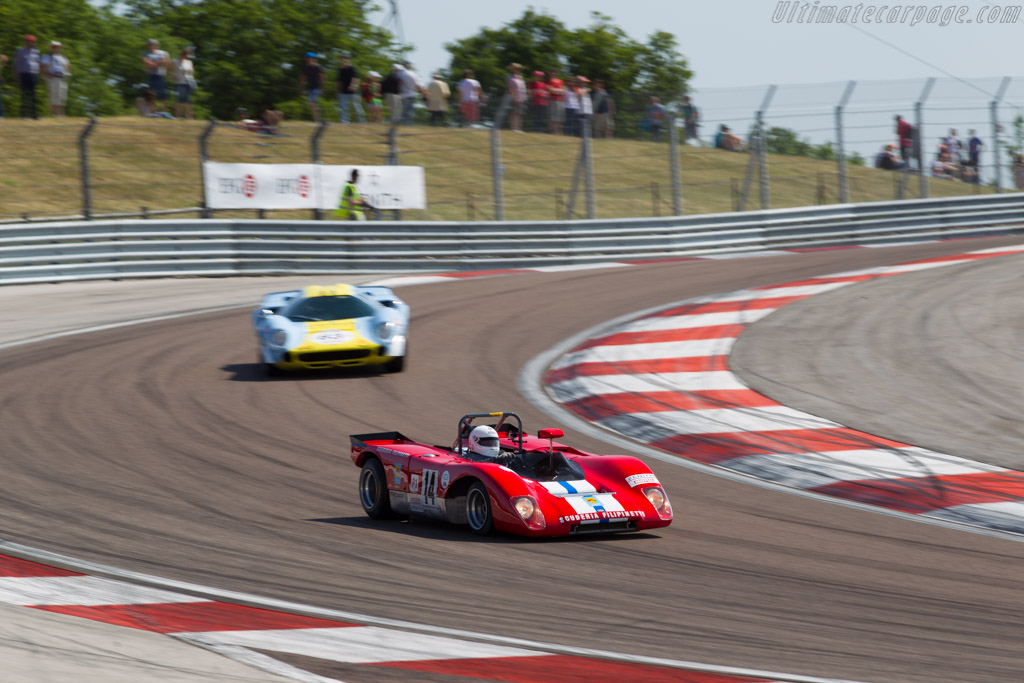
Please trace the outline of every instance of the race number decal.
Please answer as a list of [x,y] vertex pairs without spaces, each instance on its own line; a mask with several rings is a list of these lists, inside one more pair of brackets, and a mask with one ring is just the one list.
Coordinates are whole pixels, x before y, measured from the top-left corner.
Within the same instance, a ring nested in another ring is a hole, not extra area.
[[425,506],[436,506],[436,496],[438,484],[438,471],[434,470],[423,470],[423,484],[422,501]]
[[309,338],[311,342],[326,345],[333,345],[346,343],[353,340],[355,336],[352,332],[334,329],[332,330],[325,330],[312,334]]

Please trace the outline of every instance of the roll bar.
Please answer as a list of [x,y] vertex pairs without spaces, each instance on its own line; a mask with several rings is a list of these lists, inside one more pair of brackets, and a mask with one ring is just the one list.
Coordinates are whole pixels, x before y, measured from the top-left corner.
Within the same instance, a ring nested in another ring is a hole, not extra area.
[[465,435],[468,434],[469,428],[474,419],[486,417],[499,417],[495,430],[500,431],[501,426],[505,423],[507,418],[514,418],[518,425],[518,452],[523,453],[523,424],[521,418],[514,412],[498,412],[480,413],[464,415],[459,421],[458,430],[458,436],[455,443],[457,451],[461,452],[464,447]]

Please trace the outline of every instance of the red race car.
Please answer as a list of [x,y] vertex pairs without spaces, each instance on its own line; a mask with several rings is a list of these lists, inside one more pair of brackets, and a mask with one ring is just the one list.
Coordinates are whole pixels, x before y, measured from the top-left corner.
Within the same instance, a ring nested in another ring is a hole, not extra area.
[[[594,533],[632,532],[669,526],[673,512],[665,490],[645,463],[633,456],[589,454],[553,440],[564,435],[560,429],[542,429],[535,437],[524,433],[520,416],[507,411],[464,415],[459,421],[458,435],[451,448],[421,444],[395,432],[351,435],[352,459],[361,469],[358,492],[363,509],[373,519],[419,515],[467,525],[476,533],[483,536],[495,530],[530,536],[561,536]],[[496,424],[472,426],[478,418],[498,418]]]

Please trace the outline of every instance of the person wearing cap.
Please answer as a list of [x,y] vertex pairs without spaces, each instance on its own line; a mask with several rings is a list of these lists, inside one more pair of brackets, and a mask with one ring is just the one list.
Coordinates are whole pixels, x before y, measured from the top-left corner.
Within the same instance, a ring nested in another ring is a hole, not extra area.
[[50,104],[51,115],[55,117],[64,117],[68,86],[68,80],[70,76],[70,63],[66,56],[62,54],[62,43],[53,40],[50,44],[50,53],[41,57],[41,67],[46,80],[47,91]]
[[363,102],[366,106],[369,112],[370,121],[377,123],[381,122],[383,107],[381,89],[381,74],[375,70],[368,73],[368,80],[361,83],[361,93]]
[[903,169],[907,165],[897,156],[897,145],[893,143],[889,143],[882,148],[880,152],[876,155],[875,162],[875,167],[880,169],[891,170]]
[[549,103],[550,131],[553,134],[561,135],[563,123],[565,119],[565,108],[566,90],[564,81],[559,78],[559,72],[553,68],[549,73],[549,77],[546,83]]
[[304,92],[309,105],[313,121],[319,122],[321,118],[318,102],[322,91],[324,69],[318,62],[318,55],[314,52],[306,52],[305,57],[305,62],[300,71],[298,81],[298,88],[300,97]]
[[529,93],[529,104],[534,132],[543,132],[547,126],[548,116],[548,95],[544,72],[540,71],[534,71],[531,80],[527,85]]
[[428,93],[427,100],[427,108],[430,113],[431,119],[431,125],[446,125],[446,118],[448,110],[448,103],[451,93],[449,85],[442,79],[441,74],[435,72],[432,80],[427,89]]
[[525,82],[521,74],[522,70],[522,65],[518,63],[512,63],[509,67],[510,74],[506,83],[510,106],[510,114],[509,123],[510,127],[513,131],[522,132],[522,119],[523,109],[527,99],[527,91]]
[[26,35],[24,39],[25,44],[15,52],[14,61],[14,71],[19,81],[21,90],[21,115],[23,119],[39,119],[37,95],[37,89],[40,77],[41,59],[40,53],[36,46],[36,38],[32,35]]
[[147,79],[148,89],[154,92],[159,110],[164,111],[167,98],[167,91],[166,82],[167,68],[170,63],[169,53],[159,48],[159,41],[149,38],[142,60],[147,72]]
[[351,62],[350,54],[344,54],[339,58],[340,66],[338,70],[336,92],[338,97],[339,121],[345,124],[349,123],[349,108],[354,109],[360,124],[365,124],[365,115],[360,101],[359,92],[360,81],[358,73]]

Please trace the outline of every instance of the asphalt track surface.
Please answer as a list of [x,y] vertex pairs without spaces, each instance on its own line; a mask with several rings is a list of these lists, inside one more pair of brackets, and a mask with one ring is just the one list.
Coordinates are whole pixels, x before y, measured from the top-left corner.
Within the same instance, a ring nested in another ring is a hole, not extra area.
[[1022,274],[1024,256],[1013,255],[880,279],[808,298],[784,307],[757,324],[737,343],[730,358],[731,367],[754,388],[786,405],[823,417],[837,418],[845,425],[905,442],[1013,469],[1024,470],[1024,420],[1020,420],[1024,390],[1024,350],[1019,333],[1024,326]]
[[[655,534],[540,542],[503,537],[479,540],[462,529],[428,521],[372,523],[360,509],[355,491],[358,472],[347,456],[349,433],[395,429],[430,443],[450,442],[460,413],[496,409],[516,409],[531,429],[557,425],[516,393],[516,374],[530,358],[581,329],[662,302],[1018,242],[1006,239],[805,254],[459,281],[402,290],[413,311],[410,369],[401,375],[354,374],[265,381],[260,374],[245,313],[233,311],[125,328],[0,352],[0,433],[3,439],[4,486],[0,488],[0,531],[7,540],[140,572],[314,605],[542,641],[718,664],[869,681],[1019,681],[1024,662],[1020,638],[1024,615],[1023,544],[820,502],[742,484],[657,461],[650,463],[672,497],[677,517],[672,527]],[[394,673],[306,661],[304,668],[350,680],[387,680]],[[609,449],[587,436],[568,434],[566,441],[600,453]]]

